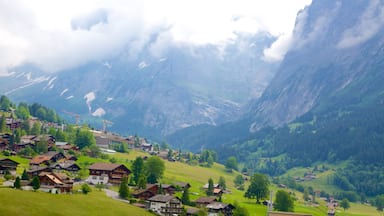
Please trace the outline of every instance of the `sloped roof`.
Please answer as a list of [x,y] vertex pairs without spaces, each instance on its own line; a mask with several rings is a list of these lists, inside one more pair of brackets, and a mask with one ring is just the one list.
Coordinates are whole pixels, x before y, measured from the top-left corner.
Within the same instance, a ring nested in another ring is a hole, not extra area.
[[148,201],[155,202],[160,202],[165,203],[170,201],[175,198],[174,196],[170,195],[165,195],[160,194],[156,195],[148,199]]
[[199,203],[206,203],[204,204],[215,202],[213,201],[217,201],[217,198],[215,197],[201,197],[199,198],[194,202]]
[[229,207],[233,209],[236,208],[233,205],[219,202],[214,202],[209,204],[205,207],[208,209],[213,209],[217,210],[224,209],[227,207]]
[[121,164],[105,163],[95,163],[90,166],[89,167],[90,170],[102,170],[111,171],[116,169],[121,166],[122,166],[130,172],[128,168],[125,165]]

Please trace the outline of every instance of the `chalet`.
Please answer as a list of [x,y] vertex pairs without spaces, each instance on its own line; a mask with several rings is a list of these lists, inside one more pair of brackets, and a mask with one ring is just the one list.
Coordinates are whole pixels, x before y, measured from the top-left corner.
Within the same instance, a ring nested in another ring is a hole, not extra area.
[[222,196],[223,192],[223,190],[219,188],[215,188],[214,187],[213,192],[214,195],[219,197]]
[[174,184],[178,190],[183,191],[186,189],[190,188],[191,186],[189,183],[185,182],[175,182]]
[[[164,193],[167,194],[173,195],[175,193],[176,189],[176,187],[172,185],[166,184],[161,184],[161,187]],[[158,185],[160,186],[159,183]]]
[[135,190],[137,191],[132,192],[132,196],[137,199],[146,200],[154,196],[158,193],[159,187],[157,184],[147,184],[145,189]]
[[75,145],[71,144],[67,142],[56,142],[55,145],[58,149],[62,149],[64,152],[68,152],[70,150],[77,151],[80,149]]
[[17,143],[13,145],[13,150],[16,152],[22,151],[21,150],[26,148],[29,147],[33,149],[35,147],[34,143],[30,142],[20,142],[22,143]]
[[90,175],[87,181],[91,183],[92,184],[96,184],[100,183],[105,184],[109,183],[112,184],[120,184],[122,180],[123,177],[127,177],[131,172],[126,166],[122,164],[102,163],[95,163],[89,167]]
[[27,173],[30,179],[31,179],[36,176],[39,176],[40,173],[45,172],[50,172],[51,170],[51,168],[47,167],[32,166],[28,171],[27,169]]
[[59,170],[63,170],[71,172],[76,172],[80,170],[81,169],[77,164],[72,161],[64,161],[66,162],[61,162],[55,163],[50,166],[51,169]]
[[235,207],[233,205],[229,204],[227,204],[219,202],[215,202],[208,204],[206,207],[208,212],[208,216],[217,216],[221,215],[226,216],[232,216],[233,214],[233,209],[235,209]]
[[63,173],[45,172],[43,172],[39,174],[40,185],[42,190],[49,192],[56,193],[54,192],[63,193],[68,193],[72,191],[73,185],[73,180],[67,176]]
[[160,215],[167,216],[182,215],[183,211],[182,203],[180,199],[171,195],[161,195],[159,194],[148,199],[149,205],[149,209],[156,213]]
[[12,118],[11,118],[6,118],[6,125],[12,132],[15,129],[19,128],[19,126],[20,128],[22,123],[21,120]]
[[207,205],[218,201],[217,198],[218,197],[202,197],[198,198],[195,202],[196,206],[202,208],[202,207],[206,207]]
[[44,165],[49,166],[50,164],[58,162],[58,161],[66,158],[64,154],[61,152],[52,151],[48,151],[48,152],[42,155],[39,155],[31,159],[30,164],[30,166],[39,166]]
[[[216,189],[214,188],[219,189],[220,187],[220,185],[218,184],[213,184],[213,188]],[[206,189],[207,190],[209,186],[208,182],[207,185],[206,183],[203,187],[203,189]]]
[[4,150],[8,149],[9,141],[10,143],[11,134],[7,133],[3,134],[0,134],[0,151],[4,151]]
[[0,158],[0,174],[4,174],[7,170],[8,171],[13,174],[16,173],[16,169],[19,163],[11,159],[7,158]]

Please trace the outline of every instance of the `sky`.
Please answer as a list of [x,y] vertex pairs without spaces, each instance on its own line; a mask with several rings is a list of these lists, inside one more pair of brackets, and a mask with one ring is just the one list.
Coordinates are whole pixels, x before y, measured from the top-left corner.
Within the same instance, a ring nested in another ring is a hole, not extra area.
[[[128,56],[135,56],[144,46],[149,47],[151,55],[160,58],[165,50],[172,44],[182,44],[190,46],[196,46],[210,44],[224,46],[232,40],[236,39],[238,33],[255,34],[262,31],[266,31],[277,38],[274,44],[264,50],[265,61],[280,61],[289,47],[296,16],[299,10],[310,4],[312,0],[173,0],[32,0],[0,0],[0,75],[10,73],[12,68],[25,63],[32,63],[47,72],[54,72],[75,67],[91,61],[103,61],[128,49]],[[157,34],[156,40],[150,37]]]

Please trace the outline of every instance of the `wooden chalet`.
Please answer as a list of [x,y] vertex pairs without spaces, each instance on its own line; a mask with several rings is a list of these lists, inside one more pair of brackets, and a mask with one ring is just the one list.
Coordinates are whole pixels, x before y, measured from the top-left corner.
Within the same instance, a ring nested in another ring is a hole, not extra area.
[[65,152],[68,152],[70,150],[77,151],[80,149],[75,145],[71,144],[67,142],[55,142],[55,146],[59,149],[61,149]]
[[16,169],[19,163],[11,159],[7,158],[0,158],[0,174],[4,174],[7,170],[8,171],[11,173],[15,173],[16,171]]
[[36,176],[39,176],[40,173],[45,172],[50,172],[51,170],[51,168],[50,167],[46,167],[32,166],[28,171],[27,169],[27,173],[30,179],[31,179]]
[[[175,193],[176,189],[176,187],[172,185],[168,184],[161,184],[161,187],[164,193],[167,194],[173,195]],[[160,184],[158,183],[157,184],[160,188]]]
[[186,189],[191,187],[191,185],[189,183],[185,182],[175,182],[174,184],[178,190],[179,189],[180,191],[184,191]]
[[196,206],[202,208],[207,206],[207,205],[218,201],[217,198],[218,197],[209,196],[211,197],[199,197],[195,202]]
[[50,167],[53,170],[63,170],[71,172],[76,172],[80,170],[81,168],[73,161],[66,161],[64,162],[60,162],[52,164]]
[[52,151],[48,151],[48,152],[42,155],[39,155],[31,159],[30,164],[30,166],[40,166],[44,165],[49,166],[50,164],[58,162],[58,161],[66,158],[64,154],[61,152]]
[[59,193],[68,193],[72,191],[73,185],[73,180],[63,173],[45,172],[43,172],[39,174],[40,185],[42,190],[53,193],[57,191]]
[[147,184],[145,189],[140,189],[132,192],[132,196],[137,199],[144,200],[146,200],[154,196],[158,193],[159,187],[157,184]]
[[9,144],[11,136],[11,134],[7,133],[3,133],[5,134],[0,134],[0,151],[3,151],[9,148]]
[[160,215],[167,216],[182,215],[183,213],[183,208],[182,203],[180,199],[171,195],[163,195],[159,194],[157,195],[152,197],[147,200],[149,203],[149,209],[156,213]]
[[120,184],[122,180],[123,177],[128,177],[131,172],[126,166],[122,164],[104,163],[95,163],[89,167],[90,177],[88,178],[88,182],[95,184],[103,183],[104,184],[108,183],[113,184]]
[[233,209],[235,209],[235,208],[232,204],[228,204],[219,202],[214,202],[212,203],[211,203],[206,206],[208,213],[208,215],[213,216],[217,216],[221,215],[226,216],[232,216],[233,214]]
[[12,131],[20,127],[21,127],[22,121],[18,119],[10,118],[6,118],[6,126]]

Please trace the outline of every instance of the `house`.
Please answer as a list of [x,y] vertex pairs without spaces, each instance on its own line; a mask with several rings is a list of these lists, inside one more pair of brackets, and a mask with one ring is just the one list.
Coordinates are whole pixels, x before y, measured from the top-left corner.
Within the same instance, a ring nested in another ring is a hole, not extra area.
[[32,166],[28,171],[27,169],[27,173],[30,179],[31,179],[36,176],[39,176],[40,173],[45,172],[50,172],[51,170],[51,168],[47,167]]
[[[164,193],[167,194],[173,195],[175,193],[176,189],[176,187],[172,185],[166,184],[161,184],[161,187]],[[160,186],[158,183],[159,187],[160,187]]]
[[48,148],[53,148],[51,147],[55,146],[56,138],[54,136],[46,134],[42,135],[39,135],[35,137],[35,138],[31,140],[34,141],[35,145],[41,142],[43,142],[47,144]]
[[[215,188],[219,189],[220,187],[220,185],[218,184],[213,184],[213,188],[215,189]],[[203,189],[206,189],[207,190],[209,186],[208,182],[207,185],[206,183],[203,187]]]
[[192,186],[188,183],[184,182],[175,182],[174,184],[178,190],[183,191],[186,189],[190,188]]
[[213,190],[213,194],[218,197],[222,196],[223,192],[223,190],[219,188],[214,188]]
[[19,126],[20,128],[22,123],[21,120],[17,119],[15,119],[11,117],[12,118],[6,118],[6,125],[12,132],[15,129],[19,128]]
[[20,142],[22,143],[17,143],[13,145],[13,150],[16,152],[22,151],[21,150],[26,148],[29,147],[33,149],[36,146],[31,142]]
[[73,180],[63,173],[45,172],[43,172],[39,174],[40,186],[41,190],[53,193],[68,193],[72,191],[73,185]]
[[50,166],[51,169],[59,170],[63,170],[71,172],[76,172],[80,170],[81,169],[77,164],[72,161],[64,161],[66,162],[61,162],[55,163]]
[[92,184],[108,184],[106,183],[115,184],[120,184],[122,180],[123,177],[127,177],[131,172],[126,166],[122,164],[104,163],[95,163],[89,167],[90,177],[86,180]]
[[159,187],[157,184],[147,184],[145,189],[135,190],[137,191],[132,192],[132,196],[137,199],[146,200],[154,196],[158,193]]
[[56,142],[55,145],[58,149],[62,149],[64,152],[68,152],[70,150],[77,151],[80,149],[75,145],[71,144],[67,142]]
[[206,207],[208,212],[208,216],[217,216],[221,215],[226,216],[232,216],[233,214],[233,209],[235,209],[235,208],[232,204],[228,204],[219,202],[215,202],[208,204]]
[[48,151],[48,152],[42,155],[39,155],[31,159],[30,164],[30,166],[39,166],[44,165],[49,166],[50,164],[58,162],[58,161],[66,158],[64,154],[61,152],[52,151]]
[[4,174],[7,170],[8,171],[12,174],[14,174],[16,173],[16,169],[19,163],[11,159],[7,158],[0,158],[0,174]]
[[148,199],[149,205],[149,209],[156,213],[160,215],[167,216],[182,215],[183,211],[182,203],[180,199],[171,195],[163,195],[159,194]]
[[8,149],[9,141],[10,143],[11,134],[7,133],[3,133],[5,134],[0,134],[0,151],[4,151],[4,150]]
[[202,197],[198,198],[195,202],[196,206],[202,208],[207,206],[207,205],[212,203],[218,201],[217,198],[218,197]]

